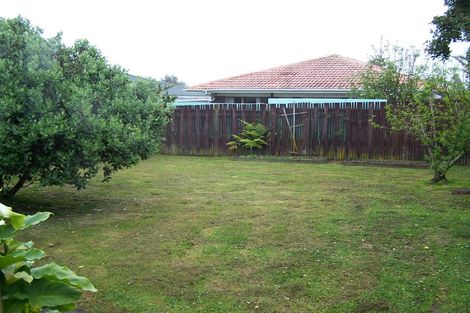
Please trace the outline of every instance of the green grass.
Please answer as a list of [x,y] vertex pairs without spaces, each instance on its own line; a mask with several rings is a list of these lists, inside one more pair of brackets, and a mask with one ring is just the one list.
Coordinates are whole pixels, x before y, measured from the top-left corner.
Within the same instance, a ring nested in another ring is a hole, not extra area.
[[50,210],[57,213],[52,219],[25,234],[60,264],[65,264],[91,279],[100,291],[96,294],[86,294],[79,305],[90,312],[293,312],[469,312],[470,305],[470,196],[449,194],[451,189],[470,187],[470,167],[458,167],[449,172],[449,184],[429,185],[431,174],[428,170],[324,164],[275,163],[234,161],[226,158],[158,156],[117,174],[108,184],[94,180],[86,190],[78,191],[71,188],[29,188],[19,193],[12,205],[26,209]]

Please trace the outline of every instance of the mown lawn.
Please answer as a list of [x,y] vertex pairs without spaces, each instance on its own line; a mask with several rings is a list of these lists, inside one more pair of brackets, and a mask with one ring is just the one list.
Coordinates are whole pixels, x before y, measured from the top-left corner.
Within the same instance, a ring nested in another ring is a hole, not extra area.
[[450,189],[470,187],[470,167],[453,169],[449,174],[450,183],[433,186],[427,183],[431,175],[427,170],[323,164],[306,164],[235,161],[225,158],[158,156],[117,174],[109,183],[102,183],[97,179],[86,190],[78,191],[71,188],[29,188],[19,193],[12,206],[56,212],[52,219],[25,234],[46,250],[53,260],[69,266],[92,280],[100,291],[96,294],[86,294],[79,306],[91,312],[321,312],[469,312],[470,305],[470,196],[449,194]]

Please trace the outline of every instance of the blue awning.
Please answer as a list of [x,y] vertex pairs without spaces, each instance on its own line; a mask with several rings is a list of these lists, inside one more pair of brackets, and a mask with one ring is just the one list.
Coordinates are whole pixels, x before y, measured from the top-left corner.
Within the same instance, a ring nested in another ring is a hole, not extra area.
[[338,108],[345,109],[348,107],[352,109],[379,109],[388,102],[384,99],[344,99],[312,98],[268,98],[268,105],[278,108],[286,107],[287,108],[317,108],[322,109],[326,107],[333,108]]
[[368,103],[366,104],[375,103],[385,103],[388,101],[385,99],[334,99],[312,98],[268,98],[268,104],[326,104],[345,104]]

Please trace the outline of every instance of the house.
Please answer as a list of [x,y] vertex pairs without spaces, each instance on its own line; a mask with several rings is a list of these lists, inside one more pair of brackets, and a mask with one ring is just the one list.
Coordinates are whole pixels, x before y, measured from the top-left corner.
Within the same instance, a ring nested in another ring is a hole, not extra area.
[[[180,83],[168,85],[162,81],[159,81],[160,86],[165,89],[168,95],[176,97],[175,101],[175,105],[201,105],[206,104],[211,102],[212,98],[203,91],[199,90],[189,91],[184,83]],[[140,80],[145,80],[145,77],[128,74],[129,79],[133,82]]]
[[201,105],[206,104],[211,102],[212,98],[203,91],[202,90],[198,90],[190,91],[185,89],[188,88],[184,85],[175,85],[167,89],[167,92],[169,95],[176,96],[175,104],[176,106],[181,105]]
[[366,63],[350,58],[337,55],[328,56],[273,68],[241,75],[192,86],[186,89],[191,92],[202,92],[211,97],[213,103],[267,103],[276,98],[344,99],[348,98],[358,74],[366,70]]

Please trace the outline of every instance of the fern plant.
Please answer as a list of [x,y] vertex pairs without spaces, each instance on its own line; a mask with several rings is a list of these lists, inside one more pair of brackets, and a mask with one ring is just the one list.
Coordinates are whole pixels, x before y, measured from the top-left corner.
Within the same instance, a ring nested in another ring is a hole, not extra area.
[[259,150],[268,145],[267,139],[269,132],[267,128],[263,124],[257,123],[249,123],[245,121],[241,121],[243,124],[243,128],[239,135],[232,134],[234,140],[227,143],[228,149],[234,152],[241,150],[247,150],[251,152],[254,150]]

